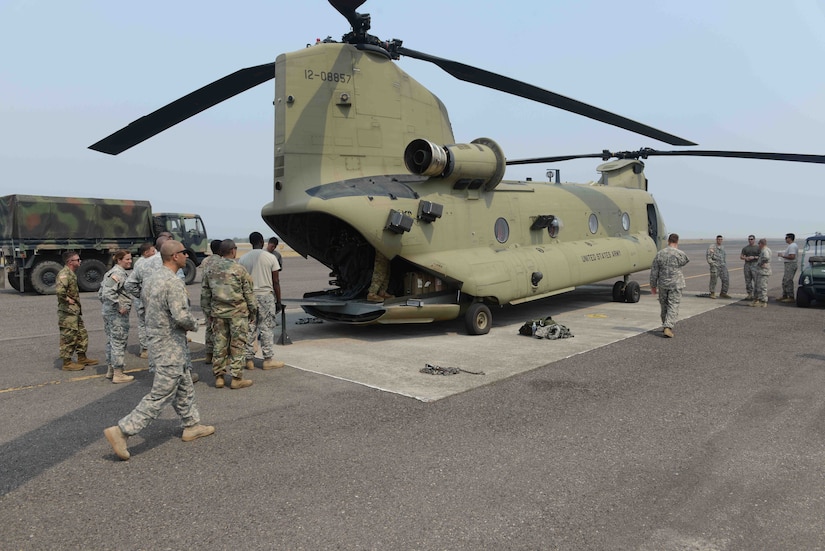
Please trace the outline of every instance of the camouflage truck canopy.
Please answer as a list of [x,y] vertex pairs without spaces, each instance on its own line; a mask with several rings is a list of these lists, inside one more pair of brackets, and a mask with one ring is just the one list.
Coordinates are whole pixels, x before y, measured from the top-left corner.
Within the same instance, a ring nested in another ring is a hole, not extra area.
[[108,239],[112,238],[141,240],[153,234],[151,204],[147,201],[19,195],[0,196],[0,241],[26,239],[31,241]]

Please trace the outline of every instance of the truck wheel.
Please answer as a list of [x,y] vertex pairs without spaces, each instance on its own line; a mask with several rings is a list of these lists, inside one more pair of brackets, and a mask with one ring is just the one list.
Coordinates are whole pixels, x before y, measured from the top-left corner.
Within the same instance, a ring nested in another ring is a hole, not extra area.
[[43,295],[56,294],[56,282],[57,276],[62,267],[58,262],[52,261],[43,261],[34,266],[31,272],[31,284],[35,291]]
[[806,308],[811,305],[811,298],[807,291],[803,287],[799,287],[797,291],[796,298],[796,306]]
[[492,318],[490,309],[483,302],[474,302],[469,307],[465,314],[465,323],[468,334],[473,335],[481,335],[489,333],[491,326]]
[[106,266],[99,260],[93,258],[88,260],[83,260],[78,268],[76,273],[78,282],[78,286],[81,291],[90,292],[97,292],[107,271]]
[[187,258],[185,267],[183,267],[185,276],[184,281],[186,285],[191,285],[195,280],[197,271],[197,267],[195,263],[191,258]]
[[[8,280],[13,289],[19,292],[21,291],[20,284],[19,276],[17,272],[8,272],[7,277]],[[28,274],[24,278],[23,287],[22,292],[31,291],[31,284]]]

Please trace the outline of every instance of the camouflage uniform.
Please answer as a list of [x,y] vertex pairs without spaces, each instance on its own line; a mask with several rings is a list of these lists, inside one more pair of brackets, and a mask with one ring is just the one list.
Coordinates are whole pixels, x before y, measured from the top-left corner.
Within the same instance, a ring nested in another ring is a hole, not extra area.
[[[748,298],[753,299],[755,295],[754,283],[756,278],[757,260],[753,260],[751,261],[745,261],[743,271]],[[741,256],[746,257],[759,257],[759,247],[755,245],[746,245],[741,252]]]
[[191,363],[186,333],[197,329],[197,322],[189,311],[188,298],[184,282],[168,269],[163,267],[145,280],[143,296],[146,309],[147,334],[149,341],[149,359],[156,367],[152,389],[130,413],[117,423],[121,430],[127,436],[136,434],[145,427],[160,414],[163,407],[171,400],[173,407],[182,420],[185,428],[199,424],[200,418],[194,399],[194,388],[189,367]]
[[794,254],[794,259],[783,258],[783,269],[784,267],[782,283],[783,298],[794,298],[795,288],[795,276],[798,265],[798,244],[791,242],[782,254],[787,255]]
[[[207,272],[211,270],[218,262],[221,258],[220,255],[214,254],[208,256],[201,262],[202,278],[206,277]],[[212,329],[212,324],[208,318],[205,327],[205,351],[212,351],[214,347],[214,343]]]
[[370,287],[369,285],[368,293],[377,295],[386,292],[389,283],[390,271],[390,262],[388,258],[376,249],[375,254],[374,267]]
[[682,293],[686,285],[681,268],[689,262],[687,255],[677,248],[668,246],[658,252],[653,261],[650,272],[650,286],[657,289],[661,310],[661,320],[665,328],[673,328],[678,316]]
[[[104,330],[107,338],[106,349],[106,360],[109,367],[121,370],[124,366],[124,358],[130,326],[129,316],[132,304],[132,298],[122,290],[128,276],[124,268],[116,264],[105,275],[99,291],[99,297],[102,303],[102,311],[104,323]],[[126,310],[125,314],[121,314],[121,310]]]
[[255,357],[254,343],[259,333],[260,347],[264,358],[270,358],[274,357],[274,345],[276,321],[276,298],[271,294],[257,294],[256,292],[255,296],[257,311],[255,318],[250,321],[248,328],[248,338],[246,348],[246,358],[251,359]]
[[[274,338],[276,323],[276,300],[272,280],[272,271],[280,271],[280,264],[275,255],[263,249],[254,249],[239,259],[238,263],[244,267],[252,277],[253,285],[253,291],[256,301],[257,313],[254,319],[249,323],[249,335],[246,350],[246,360],[251,360],[255,357],[254,344],[259,332],[262,353],[265,359],[271,359],[274,355]],[[256,272],[258,278],[256,282]]]
[[203,276],[201,298],[201,307],[205,315],[211,319],[214,343],[213,348],[213,372],[217,377],[229,370],[233,378],[242,378],[242,371],[245,365],[245,354],[248,337],[249,325],[256,315],[256,303],[253,292],[253,283],[247,270],[229,258],[222,258]]
[[142,257],[136,260],[132,270],[124,286],[124,290],[136,298],[135,303],[135,308],[137,312],[140,345],[143,350],[148,350],[148,339],[146,331],[145,312],[145,307],[141,295],[143,284],[149,277],[163,266],[160,254],[158,251],[154,256],[147,258]]
[[727,295],[729,287],[729,273],[726,264],[726,253],[723,247],[714,243],[707,249],[706,258],[709,265],[710,276],[709,287],[709,292],[714,295],[717,285],[717,281],[721,278],[721,289],[720,294]]
[[[79,298],[79,292],[76,274],[66,265],[58,274],[56,280],[56,291],[58,302],[58,322],[60,334],[60,342],[59,347],[61,360],[70,360],[75,352],[80,355],[85,355],[88,348],[88,335],[82,317],[82,309]],[[69,303],[70,297],[74,301],[74,305]]]
[[770,263],[772,252],[767,246],[760,249],[759,257],[756,262],[757,266],[756,272],[755,291],[755,300],[760,302],[767,303],[768,279],[772,272]]

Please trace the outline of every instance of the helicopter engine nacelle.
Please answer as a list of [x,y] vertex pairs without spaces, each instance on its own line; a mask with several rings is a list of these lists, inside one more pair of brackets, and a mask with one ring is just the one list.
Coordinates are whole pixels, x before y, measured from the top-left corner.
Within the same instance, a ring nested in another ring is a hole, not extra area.
[[497,143],[487,138],[479,138],[468,144],[456,144],[439,146],[425,139],[416,139],[407,146],[404,153],[404,161],[406,166],[412,173],[425,176],[442,178],[453,184],[453,189],[482,189],[486,191],[494,189],[503,178],[506,167],[506,158]]

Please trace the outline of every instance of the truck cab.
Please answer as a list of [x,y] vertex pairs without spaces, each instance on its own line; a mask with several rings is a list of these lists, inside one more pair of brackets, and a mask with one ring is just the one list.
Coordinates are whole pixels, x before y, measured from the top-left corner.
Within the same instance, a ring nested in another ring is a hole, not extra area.
[[194,282],[197,268],[206,256],[209,243],[203,221],[199,215],[187,213],[154,213],[153,218],[155,236],[164,231],[170,232],[175,240],[180,241],[189,253],[184,270],[186,285]]
[[814,301],[825,304],[825,235],[817,232],[815,235],[808,237],[802,250],[801,270],[796,298],[796,304],[800,307],[807,307]]

